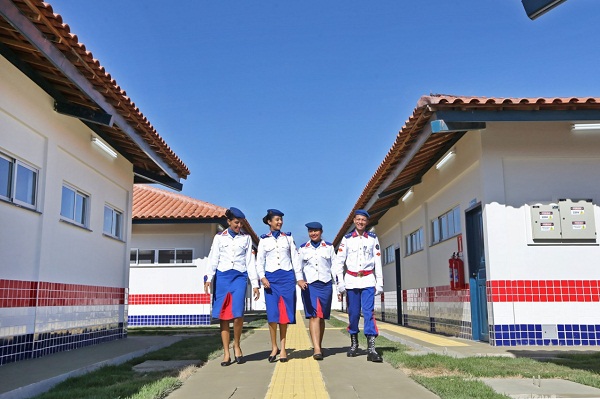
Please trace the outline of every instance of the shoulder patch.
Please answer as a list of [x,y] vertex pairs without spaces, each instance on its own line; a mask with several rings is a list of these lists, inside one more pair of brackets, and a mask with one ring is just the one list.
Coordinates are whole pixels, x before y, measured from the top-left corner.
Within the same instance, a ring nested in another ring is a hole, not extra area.
[[345,235],[344,238],[351,238],[353,235],[353,233],[349,233]]
[[325,244],[329,246],[332,246],[333,244],[329,242],[325,241]]
[[268,234],[263,234],[259,237],[262,239],[266,238],[270,235]]
[[368,234],[370,237],[377,238],[377,237],[376,233],[372,232],[368,232]]

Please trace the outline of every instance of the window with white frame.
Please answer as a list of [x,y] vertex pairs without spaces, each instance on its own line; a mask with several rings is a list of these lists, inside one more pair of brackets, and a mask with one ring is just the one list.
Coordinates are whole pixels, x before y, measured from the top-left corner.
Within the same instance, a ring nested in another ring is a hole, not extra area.
[[433,220],[431,224],[432,228],[432,244],[435,244],[444,241],[461,233],[460,212],[459,206],[456,207]]
[[69,221],[87,228],[88,221],[89,203],[90,200],[88,195],[77,189],[64,183],[62,189],[61,212],[62,218]]
[[0,153],[0,198],[28,208],[36,209],[37,205],[37,200],[38,180],[39,170],[18,160],[8,157]]
[[122,239],[122,233],[123,213],[117,210],[109,205],[105,204],[104,209],[104,215],[103,232],[106,234],[115,238]]
[[387,247],[386,247],[383,253],[383,263],[384,265],[395,261],[395,252],[394,247],[395,246],[391,245]]
[[130,264],[152,264],[156,263],[161,264],[188,263],[192,263],[193,259],[193,249],[182,249],[177,248],[173,249],[131,249],[130,256]]
[[156,257],[156,251],[148,249],[131,249],[130,258],[130,264],[150,264],[155,263]]
[[406,256],[410,255],[416,252],[422,251],[424,248],[424,236],[423,227],[420,228],[405,236],[405,250]]

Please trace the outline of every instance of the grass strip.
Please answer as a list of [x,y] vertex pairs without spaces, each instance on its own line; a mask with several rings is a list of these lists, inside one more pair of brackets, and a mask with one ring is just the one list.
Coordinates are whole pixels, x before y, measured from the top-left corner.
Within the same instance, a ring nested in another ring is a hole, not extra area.
[[[478,357],[458,358],[437,354],[414,355],[410,354],[411,348],[380,336],[377,339],[377,350],[383,356],[384,360],[397,368],[401,369],[412,378],[439,396],[443,399],[466,398],[506,398],[506,396],[498,394],[476,378],[532,378],[563,379],[600,389],[600,353],[595,352],[591,354],[559,354],[541,361],[529,358],[491,357]],[[333,318],[328,321],[332,326],[339,327],[345,333],[346,322]],[[359,333],[359,342],[362,347],[366,347],[366,338]]]
[[[219,356],[222,352],[222,345],[218,327],[209,326],[190,329],[186,328],[161,329],[151,328],[149,334],[157,335],[156,331],[161,331],[161,335],[180,335],[185,329],[184,338],[170,346],[131,360],[120,365],[106,366],[81,376],[70,378],[58,384],[47,392],[37,396],[33,399],[62,399],[67,398],[90,399],[113,399],[117,398],[138,399],[162,399],[181,385],[183,380],[196,371],[197,367],[187,369],[183,371],[177,370],[172,370],[142,373],[134,372],[133,367],[148,360],[191,360],[198,359],[201,364]],[[256,318],[244,326],[244,337],[252,333],[255,328],[262,327],[267,321],[263,318]],[[137,329],[136,334],[142,332]]]

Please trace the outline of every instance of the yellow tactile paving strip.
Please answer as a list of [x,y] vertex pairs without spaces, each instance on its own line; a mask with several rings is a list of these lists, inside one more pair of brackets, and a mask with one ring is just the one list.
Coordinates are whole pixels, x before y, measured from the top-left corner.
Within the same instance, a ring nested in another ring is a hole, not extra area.
[[460,347],[469,346],[468,344],[449,339],[439,336],[430,333],[420,332],[416,330],[404,327],[387,324],[383,326],[380,325],[378,326],[379,330],[387,330],[395,333],[413,338],[422,341],[435,345],[446,347]]
[[[323,380],[318,362],[310,356],[295,357],[288,353],[289,361],[285,363],[277,362],[265,399],[310,398],[328,399],[329,397]],[[312,345],[306,328],[303,321],[303,315],[297,312],[297,324],[292,325],[288,325],[286,341],[286,347],[294,349],[294,352],[303,352],[312,354]]]

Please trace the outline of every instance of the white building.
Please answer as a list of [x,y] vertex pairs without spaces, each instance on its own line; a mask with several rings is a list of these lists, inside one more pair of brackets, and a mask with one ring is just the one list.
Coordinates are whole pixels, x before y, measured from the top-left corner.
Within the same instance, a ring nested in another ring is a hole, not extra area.
[[[207,260],[214,236],[227,227],[225,208],[173,192],[144,185],[136,185],[134,189],[133,202],[133,219],[131,245],[131,259],[128,326],[181,326],[206,325],[211,323],[211,296],[204,293]],[[255,248],[258,243],[258,239],[248,222],[244,219],[243,230],[251,235]],[[251,290],[248,284],[247,303],[246,310],[255,309],[255,304],[250,296]]]
[[26,2],[1,2],[0,10],[0,364],[42,356],[46,354],[126,337],[127,300],[131,206],[134,182],[157,182],[181,189],[180,179],[190,174],[186,167],[164,142],[122,90],[63,23],[46,2],[34,0]]
[[[381,317],[410,327],[482,341],[498,346],[535,345],[600,345],[600,252],[596,232],[599,220],[600,125],[588,124],[600,120],[600,98],[491,98],[432,95],[422,97],[389,152],[352,209],[366,208],[372,216],[370,221],[380,239],[384,266],[384,298],[378,305]],[[352,211],[335,239],[336,246],[352,227]],[[455,268],[450,268],[453,253],[460,259]],[[453,269],[456,280],[450,282]]]

